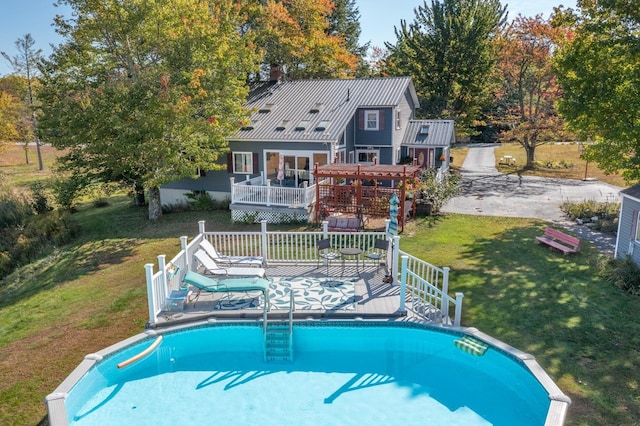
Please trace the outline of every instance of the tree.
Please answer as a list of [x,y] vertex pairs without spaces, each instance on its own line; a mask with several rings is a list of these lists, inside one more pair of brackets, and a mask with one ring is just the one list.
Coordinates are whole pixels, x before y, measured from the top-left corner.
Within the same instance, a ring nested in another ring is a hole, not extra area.
[[389,53],[385,71],[393,75],[411,75],[421,100],[423,116],[433,118],[453,118],[461,128],[459,133],[468,133],[470,127],[474,126],[480,111],[490,98],[491,90],[490,77],[495,65],[495,56],[493,41],[503,25],[506,17],[506,7],[501,6],[499,0],[432,0],[430,8],[426,3],[414,9],[414,21],[409,25],[403,19],[399,28],[395,28],[396,44],[385,43]]
[[285,1],[267,0],[261,15],[256,20],[256,27],[258,34],[258,45],[264,49],[263,63],[267,65],[278,64],[292,79],[344,77],[353,76],[358,65],[359,58],[347,48],[346,33],[339,32],[349,25],[349,13],[343,21],[338,17],[331,18],[335,8],[333,0],[291,0]]
[[558,116],[554,105],[559,96],[559,89],[555,81],[555,75],[552,69],[552,53],[562,34],[539,15],[532,18],[519,16],[510,24],[497,40],[499,48],[498,79],[503,83],[496,95],[496,113],[493,118],[504,127],[508,129],[501,136],[502,141],[516,141],[526,150],[526,167],[533,167],[536,147],[557,138],[563,134],[564,124]]
[[355,73],[356,77],[364,77],[370,74],[369,65],[365,59],[370,46],[370,41],[360,46],[359,41],[361,33],[360,20],[360,14],[355,0],[334,0],[335,6],[334,10],[328,18],[329,22],[328,34],[332,36],[341,36],[345,41],[345,46],[348,51],[358,59],[359,63]]
[[241,126],[249,114],[242,104],[248,93],[245,77],[256,70],[258,58],[251,33],[240,31],[245,22],[244,4],[231,0],[208,1],[190,0],[124,0],[101,2],[88,2],[84,0],[60,0],[74,11],[71,19],[57,18],[56,26],[66,40],[43,66],[43,116],[39,130],[44,138],[58,148],[67,148],[69,153],[62,158],[62,169],[70,171],[78,181],[119,181],[148,191],[149,219],[158,219],[162,214],[159,186],[164,183],[196,176],[197,169],[217,169],[216,160],[228,150],[227,137]]
[[556,56],[555,67],[563,96],[559,103],[559,112],[566,119],[570,129],[574,131],[584,140],[591,138],[595,143],[587,147],[583,155],[586,160],[597,162],[600,168],[607,173],[622,172],[622,176],[629,182],[640,182],[640,125],[637,120],[640,106],[640,11],[633,2],[611,0],[606,2],[581,2],[578,14],[568,10],[556,17],[556,23],[567,27],[568,38]]
[[[39,171],[44,169],[39,139],[36,132],[37,126],[36,111],[34,103],[34,86],[33,81],[36,76],[37,70],[37,65],[42,59],[42,53],[41,49],[34,49],[35,41],[30,34],[26,34],[24,38],[18,39],[15,44],[19,53],[13,57],[9,56],[6,52],[0,52],[9,63],[15,72],[25,77],[28,84],[28,103],[31,110],[32,130],[30,134],[35,136],[35,140],[37,153]],[[25,152],[27,147],[25,144]]]

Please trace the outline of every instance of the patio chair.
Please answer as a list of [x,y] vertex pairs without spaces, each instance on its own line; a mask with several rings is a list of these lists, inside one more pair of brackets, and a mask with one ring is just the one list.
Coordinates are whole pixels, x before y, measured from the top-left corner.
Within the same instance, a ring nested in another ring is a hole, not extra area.
[[217,251],[217,250],[208,240],[204,239],[200,243],[200,248],[204,250],[210,258],[211,257],[214,261],[231,266],[249,266],[262,267],[264,264],[264,257],[258,256],[234,256],[224,255]]
[[331,260],[336,260],[341,258],[343,256],[338,252],[332,251],[331,243],[329,239],[321,239],[317,241],[316,245],[318,253],[318,269],[320,266],[320,259],[324,259],[327,263],[327,275],[329,275],[329,268]]
[[221,277],[254,277],[265,278],[265,272],[264,268],[244,267],[229,267],[225,268],[218,266],[214,260],[210,258],[204,250],[200,249],[194,253],[194,256],[199,263],[203,267],[205,274]]
[[383,264],[387,269],[387,253],[389,245],[389,241],[386,239],[375,239],[373,248],[366,253],[364,257],[370,259],[377,262],[376,274],[378,272],[381,264]]

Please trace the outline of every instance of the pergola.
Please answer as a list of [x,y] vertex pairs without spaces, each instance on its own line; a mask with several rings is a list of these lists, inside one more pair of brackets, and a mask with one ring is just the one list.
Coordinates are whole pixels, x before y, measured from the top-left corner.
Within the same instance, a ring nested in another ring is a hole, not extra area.
[[[407,184],[417,181],[421,167],[416,165],[384,165],[380,164],[366,165],[347,163],[334,163],[320,166],[316,163],[314,167],[314,174],[316,182],[316,222],[334,212],[347,213],[353,214],[360,218],[365,216],[377,218],[389,216],[389,199],[394,192],[401,201],[399,207],[398,221],[401,229],[404,230],[404,222],[410,211],[415,213],[414,204],[414,199],[405,201]],[[390,182],[391,185],[378,185],[380,181]]]

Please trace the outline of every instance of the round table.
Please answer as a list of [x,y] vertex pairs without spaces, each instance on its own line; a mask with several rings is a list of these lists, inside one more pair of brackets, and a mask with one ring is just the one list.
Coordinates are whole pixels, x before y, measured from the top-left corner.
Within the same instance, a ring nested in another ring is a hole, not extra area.
[[339,250],[343,257],[342,266],[342,275],[344,275],[345,261],[347,256],[351,256],[356,258],[356,269],[358,276],[360,276],[359,265],[359,257],[363,252],[360,248],[346,247]]

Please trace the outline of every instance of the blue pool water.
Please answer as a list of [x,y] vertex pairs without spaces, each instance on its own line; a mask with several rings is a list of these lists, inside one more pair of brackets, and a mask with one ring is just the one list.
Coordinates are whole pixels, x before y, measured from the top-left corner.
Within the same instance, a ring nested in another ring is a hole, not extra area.
[[548,394],[531,374],[516,361],[500,351],[491,348],[482,356],[473,356],[462,351],[453,344],[459,335],[415,327],[379,326],[348,326],[304,325],[294,327],[294,360],[290,363],[264,362],[262,329],[255,325],[217,325],[166,333],[161,344],[150,356],[119,370],[116,365],[148,347],[154,339],[147,340],[110,356],[89,371],[72,389],[66,401],[67,411],[71,425],[194,425],[217,424],[268,425],[370,425],[543,425],[549,406]]

